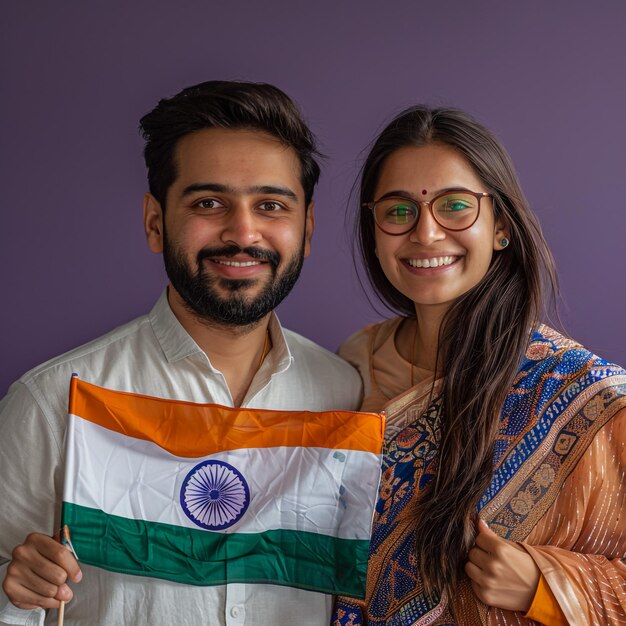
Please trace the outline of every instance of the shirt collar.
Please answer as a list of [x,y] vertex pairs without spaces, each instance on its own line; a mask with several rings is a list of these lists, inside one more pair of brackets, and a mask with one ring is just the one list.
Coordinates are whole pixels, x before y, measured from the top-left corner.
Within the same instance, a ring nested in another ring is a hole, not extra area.
[[[167,289],[165,289],[149,314],[149,319],[154,333],[168,362],[173,363],[195,354],[203,353],[198,345],[182,326],[172,311],[167,298]],[[281,325],[276,314],[272,312],[269,322],[268,327],[272,344],[272,349],[265,360],[271,365],[271,372],[276,373],[285,371],[294,359],[290,351]]]
[[149,319],[154,332],[169,363],[173,363],[190,356],[202,352],[200,348],[179,322],[170,307],[167,296],[167,288],[162,293],[149,315]]
[[285,371],[290,366],[294,359],[292,355],[285,337],[284,331],[276,314],[272,311],[268,326],[270,337],[272,344],[272,348],[268,355],[266,360],[269,361],[270,369],[273,373],[279,373]]

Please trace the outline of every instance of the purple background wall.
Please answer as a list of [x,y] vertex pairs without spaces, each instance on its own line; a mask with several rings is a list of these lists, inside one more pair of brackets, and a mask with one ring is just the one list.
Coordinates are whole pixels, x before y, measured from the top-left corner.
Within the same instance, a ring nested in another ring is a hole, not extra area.
[[361,160],[359,155],[386,119],[414,102],[461,106],[497,132],[514,158],[526,193],[539,216],[557,260],[564,294],[563,318],[570,333],[607,358],[626,364],[626,306],[624,237],[626,233],[626,47],[623,36],[626,4],[620,0],[601,3],[531,0],[522,2],[443,0],[434,4],[412,0],[380,2],[315,1],[214,2],[190,0],[86,3],[74,0],[59,3],[16,1],[3,3],[0,49],[2,83],[0,169],[0,279],[3,293],[0,315],[0,394],[25,370],[148,310],[165,283],[160,258],[147,251],[141,224],[141,199],[146,186],[137,121],[157,100],[190,84],[214,78],[266,81],[280,86],[300,103],[328,158],[317,194],[317,225],[313,251],[297,289],[279,311],[284,323],[332,349],[359,326],[379,318],[357,286],[343,223],[348,194]]

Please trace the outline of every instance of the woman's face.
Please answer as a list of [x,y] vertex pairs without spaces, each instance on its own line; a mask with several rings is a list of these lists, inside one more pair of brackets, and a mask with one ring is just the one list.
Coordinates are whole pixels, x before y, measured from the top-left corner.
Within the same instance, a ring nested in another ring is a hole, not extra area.
[[[502,237],[508,237],[508,230],[494,219],[492,199],[485,197],[480,200],[480,214],[476,222],[467,230],[455,232],[443,229],[434,219],[429,209],[424,204],[420,207],[419,218],[414,228],[406,234],[392,236],[375,227],[376,253],[385,275],[395,288],[415,303],[418,316],[422,307],[437,307],[445,310],[460,296],[479,283],[489,268],[494,250],[502,250]],[[422,147],[404,147],[393,152],[383,164],[375,192],[374,201],[389,193],[412,198],[417,202],[430,200],[442,191],[450,189],[464,189],[475,192],[488,192],[464,157],[454,149],[438,143]]]

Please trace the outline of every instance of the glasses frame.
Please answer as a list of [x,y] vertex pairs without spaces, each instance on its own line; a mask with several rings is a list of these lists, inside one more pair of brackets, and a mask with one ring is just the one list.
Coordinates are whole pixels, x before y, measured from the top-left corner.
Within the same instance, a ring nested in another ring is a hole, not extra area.
[[[486,197],[493,198],[492,194],[485,192],[475,192],[465,189],[451,189],[442,192],[433,197],[430,201],[422,200],[418,200],[412,197],[398,196],[393,195],[389,196],[385,196],[373,202],[363,203],[362,207],[369,209],[372,213],[375,224],[381,231],[390,236],[399,236],[404,235],[414,230],[419,221],[420,217],[422,213],[421,209],[422,205],[426,205],[436,223],[445,230],[453,232],[460,232],[471,228],[476,222],[480,215],[481,203],[481,199]],[[461,228],[451,228],[440,223],[434,213],[432,205],[435,201],[444,196],[455,193],[464,193],[474,196],[478,202],[478,208],[475,218],[470,225]],[[390,232],[377,222],[375,209],[376,205],[382,201],[394,198],[412,203],[419,207],[416,219],[410,225],[407,229],[400,232]]]

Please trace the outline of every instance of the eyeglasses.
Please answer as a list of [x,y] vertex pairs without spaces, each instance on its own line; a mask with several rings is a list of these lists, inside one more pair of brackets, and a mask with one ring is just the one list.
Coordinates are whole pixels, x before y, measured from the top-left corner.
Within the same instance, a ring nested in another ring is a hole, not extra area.
[[408,233],[415,228],[421,213],[421,208],[424,204],[429,208],[434,220],[443,228],[450,231],[461,231],[470,228],[478,219],[480,212],[480,200],[485,197],[492,197],[490,193],[461,190],[450,190],[437,195],[429,201],[421,201],[399,196],[390,196],[371,203],[366,203],[362,205],[372,211],[376,225],[385,233],[391,235],[400,235]]

